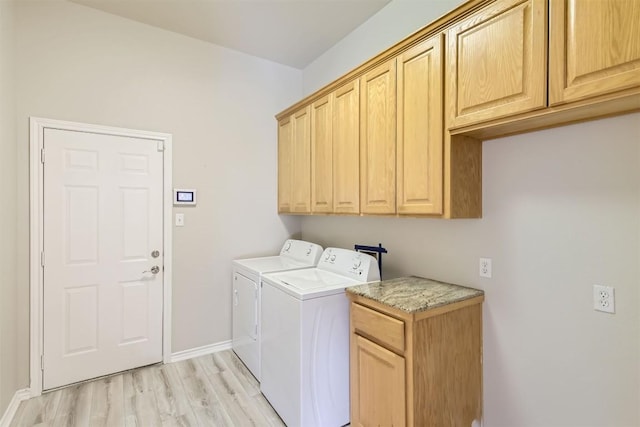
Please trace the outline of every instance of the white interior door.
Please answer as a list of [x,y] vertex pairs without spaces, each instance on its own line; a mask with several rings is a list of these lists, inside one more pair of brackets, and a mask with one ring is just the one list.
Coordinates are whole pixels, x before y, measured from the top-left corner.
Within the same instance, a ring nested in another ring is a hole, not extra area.
[[[163,153],[156,140],[46,128],[44,134],[44,222],[43,354],[44,358],[43,389],[48,389],[107,374],[162,361],[163,229]],[[155,265],[159,271],[151,272]]]

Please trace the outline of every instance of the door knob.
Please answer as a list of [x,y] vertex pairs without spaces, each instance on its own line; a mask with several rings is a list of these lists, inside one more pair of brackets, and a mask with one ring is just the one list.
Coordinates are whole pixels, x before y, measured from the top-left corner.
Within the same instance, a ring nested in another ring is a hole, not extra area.
[[149,270],[143,271],[143,274],[147,273],[158,274],[160,270],[159,266],[154,266]]

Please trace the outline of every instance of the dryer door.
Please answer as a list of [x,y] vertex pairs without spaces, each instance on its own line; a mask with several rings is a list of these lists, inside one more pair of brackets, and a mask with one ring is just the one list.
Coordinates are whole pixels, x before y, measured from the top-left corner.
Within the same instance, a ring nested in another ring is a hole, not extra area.
[[232,346],[234,351],[249,369],[255,377],[259,379],[259,374],[258,303],[258,283],[238,272],[234,272],[233,283],[233,307]]

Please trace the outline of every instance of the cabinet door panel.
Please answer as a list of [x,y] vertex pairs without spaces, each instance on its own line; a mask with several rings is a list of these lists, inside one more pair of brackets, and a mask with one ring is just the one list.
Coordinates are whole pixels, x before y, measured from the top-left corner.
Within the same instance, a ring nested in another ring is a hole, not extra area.
[[329,95],[313,103],[311,107],[311,202],[312,212],[323,213],[329,213],[333,211],[333,162],[332,121],[333,117],[332,112],[332,99]]
[[287,213],[291,212],[291,186],[293,169],[292,134],[292,123],[290,118],[285,118],[279,122],[278,127],[278,213]]
[[352,395],[351,399],[352,407],[352,424],[356,426],[406,426],[405,387],[405,359],[362,337],[355,335],[355,366],[352,366]]
[[384,214],[395,213],[396,165],[396,64],[394,59],[365,74],[361,79],[361,213]]
[[551,1],[550,8],[550,101],[552,105],[599,95],[640,85],[640,3],[636,0],[567,0],[565,1]]
[[333,157],[334,213],[351,213],[355,214],[360,212],[359,181],[360,169],[359,165],[360,157],[360,102],[359,79],[345,85],[336,91],[333,96],[334,113],[333,120]]
[[310,165],[310,106],[294,114],[292,119],[293,131],[293,150],[292,181],[291,185],[292,191],[292,212],[299,213],[310,213],[310,207],[311,172]]
[[401,55],[398,59],[397,69],[398,75],[397,171],[397,212],[403,214],[443,214],[443,105],[442,36],[438,36],[424,42]]
[[546,105],[546,0],[500,0],[451,28],[448,32],[449,96],[451,127],[457,127],[542,108]]

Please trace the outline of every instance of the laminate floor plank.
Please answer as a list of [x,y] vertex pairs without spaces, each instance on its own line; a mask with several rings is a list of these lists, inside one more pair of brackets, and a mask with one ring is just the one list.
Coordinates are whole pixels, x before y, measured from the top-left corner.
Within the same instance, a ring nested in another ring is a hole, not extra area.
[[154,426],[173,427],[243,427],[247,426],[282,427],[286,426],[259,390],[259,383],[231,350],[225,351],[165,365],[153,365],[94,380],[46,393],[38,397],[21,402],[10,427],[55,427],[59,426],[72,427],[150,427]]
[[190,359],[175,364],[183,384],[188,399],[198,420],[201,425],[233,425],[229,416],[223,407],[211,384],[205,371],[197,359]]
[[209,376],[210,381],[225,410],[230,417],[234,425],[242,425],[251,426],[264,425],[264,419],[258,410],[252,410],[248,404],[249,397],[241,390],[241,387],[233,375],[226,371],[223,372]]
[[124,375],[118,375],[94,381],[93,396],[89,426],[92,427],[108,427],[112,426],[123,425],[125,416],[124,403]]
[[171,425],[197,425],[195,415],[186,395],[185,390],[176,367],[173,365],[166,365],[154,371],[153,385],[155,392],[158,406],[158,410],[163,424],[171,423]]
[[61,396],[61,389],[55,392],[44,394],[35,398],[30,399],[21,403],[10,426],[16,427],[42,425],[46,425],[54,420]]
[[207,375],[211,375],[216,374],[228,368],[227,366],[217,353],[213,353],[199,357],[194,360],[201,365],[201,366],[205,371]]
[[238,357],[231,351],[226,351],[212,354],[213,357],[221,360],[235,375],[245,391],[251,397],[262,394],[260,392],[259,383],[253,375]]
[[94,382],[86,382],[69,387],[61,390],[61,398],[55,418],[53,421],[53,427],[66,427],[87,426],[89,423]]

